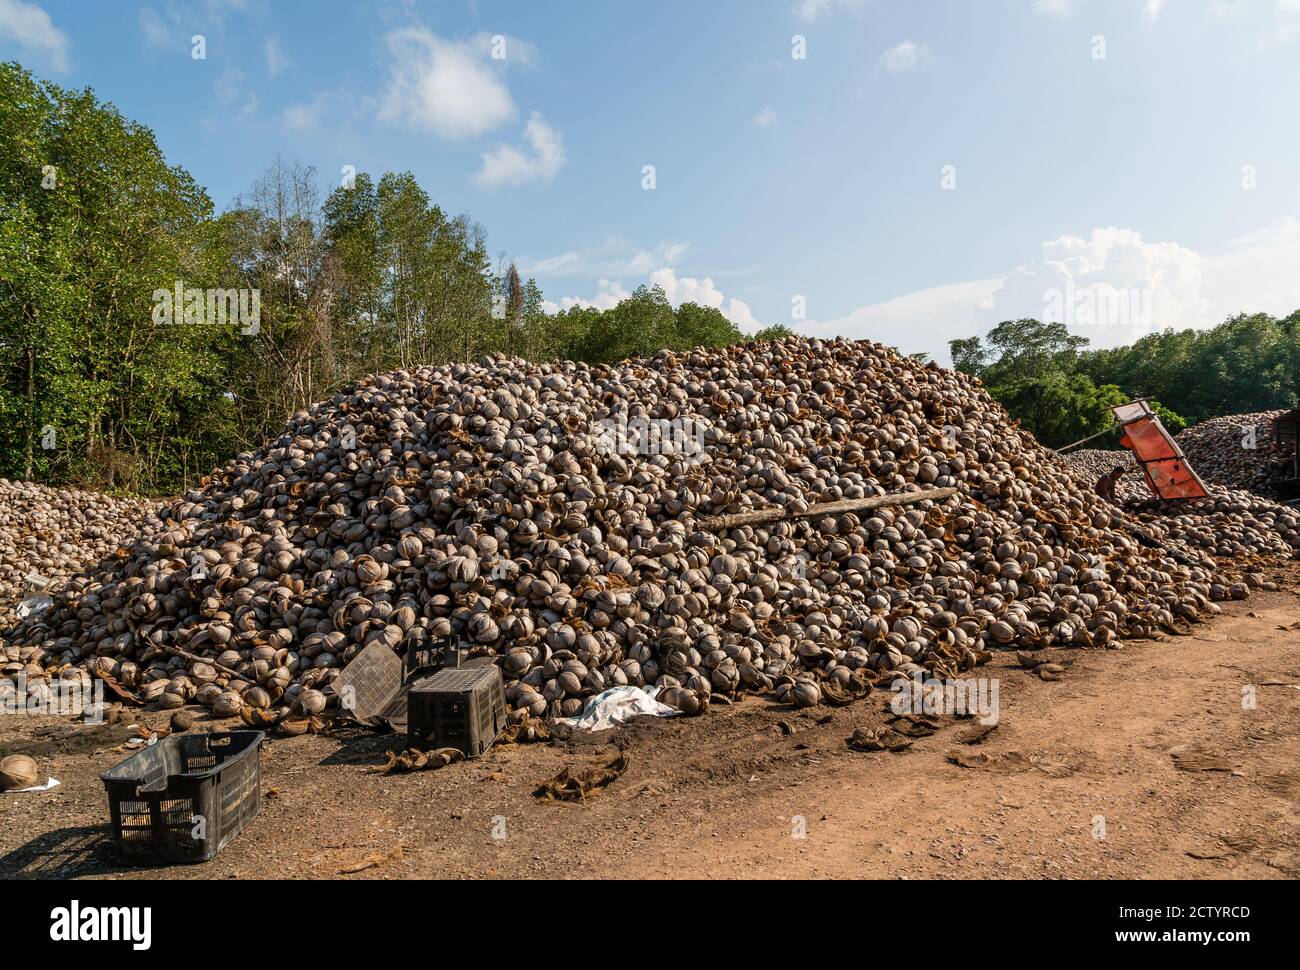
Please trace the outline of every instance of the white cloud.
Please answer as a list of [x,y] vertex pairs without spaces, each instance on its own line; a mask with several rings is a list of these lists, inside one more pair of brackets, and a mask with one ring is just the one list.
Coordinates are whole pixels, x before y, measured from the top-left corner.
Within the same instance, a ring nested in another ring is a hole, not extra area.
[[1217,323],[1233,312],[1266,312],[1276,316],[1288,315],[1300,308],[1300,275],[1295,270],[1300,264],[1300,221],[1293,217],[1286,217],[1255,232],[1231,241],[1221,254],[1206,257],[1203,262],[1204,292],[1212,307],[1210,323]]
[[138,22],[147,43],[152,46],[165,49],[178,44],[178,34],[174,24],[169,24],[154,10],[150,8],[142,8],[138,15]]
[[290,130],[303,132],[317,130],[320,126],[321,115],[325,107],[327,99],[321,95],[317,95],[307,102],[291,104],[284,109],[283,116],[283,125]]
[[241,117],[246,117],[253,114],[259,106],[260,102],[256,93],[247,89],[243,72],[234,68],[229,68],[219,77],[214,86],[217,99],[222,108]]
[[[689,302],[719,310],[730,321],[745,333],[754,333],[762,327],[745,302],[735,297],[726,298],[710,278],[679,277],[671,267],[664,267],[648,273],[647,283],[652,287],[660,286],[671,306],[676,307]],[[561,299],[558,304],[547,302],[544,307],[550,312],[576,306],[609,309],[632,294],[620,281],[601,277],[597,284],[598,290],[596,296],[590,299],[569,296]]]
[[[1202,256],[1174,242],[1147,242],[1134,230],[1112,227],[1093,229],[1087,238],[1067,236],[1042,244],[1040,258],[1013,271],[995,297],[987,320],[990,324],[1011,318],[1026,317],[1070,323],[1072,332],[1089,338],[1093,347],[1125,345],[1155,329],[1207,326],[1215,322],[1211,301],[1204,297]],[[1103,311],[1114,308],[1109,320]]]
[[482,156],[483,166],[474,176],[475,183],[485,187],[494,187],[502,185],[520,185],[554,178],[563,166],[566,158],[562,134],[547,124],[540,114],[534,110],[524,128],[524,138],[530,148],[528,154],[512,145],[501,145]]
[[689,247],[689,243],[679,242],[661,242],[654,251],[640,250],[629,259],[615,265],[614,270],[618,275],[640,275],[648,273],[656,267],[671,266],[679,261]]
[[152,8],[141,8],[137,20],[146,41],[149,45],[165,50],[189,52],[192,36],[212,29],[222,30],[229,14],[235,11],[248,11],[250,0],[205,0],[201,2],[185,3],[173,0],[160,11]]
[[1258,36],[1257,47],[1267,50],[1290,45],[1300,34],[1300,0],[1273,0],[1268,6],[1261,0],[1251,3],[1241,0],[1215,0],[1209,9],[1213,15],[1223,19],[1234,18],[1245,15],[1258,14],[1269,22],[1267,28]]
[[632,295],[619,283],[602,277],[597,283],[598,291],[596,296],[591,299],[567,296],[562,298],[558,304],[548,301],[544,301],[544,309],[548,312],[575,307],[594,307],[601,310],[613,308],[618,302]]
[[[984,324],[981,314],[992,305],[994,293],[1002,287],[1004,279],[997,278],[939,286],[859,308],[841,317],[821,321],[814,319],[790,324],[798,331],[816,336],[844,335],[859,339],[868,339],[899,347],[908,352],[925,350],[938,359],[946,359],[948,341],[982,332]],[[816,314],[815,298],[808,308],[810,313]]]
[[500,72],[493,68],[489,50],[480,44],[444,41],[424,28],[410,27],[388,33],[387,44],[393,62],[388,84],[380,102],[379,117],[384,121],[409,125],[445,138],[459,139],[485,133],[515,117],[515,105]]
[[[1173,242],[1148,242],[1133,230],[1113,227],[1093,229],[1087,237],[1067,236],[1043,243],[1037,257],[1001,277],[935,287],[862,307],[838,318],[807,321],[798,328],[811,334],[871,339],[948,360],[948,340],[985,333],[999,321],[1022,318],[1064,319],[1072,332],[1089,338],[1092,348],[1124,345],[1154,330],[1210,327],[1239,312],[1264,312],[1284,317],[1300,307],[1300,220],[1289,217],[1227,244],[1222,253],[1206,256]],[[1110,320],[1103,319],[1106,307],[1114,309]],[[1061,312],[1063,296],[1072,309]],[[1096,309],[1091,317],[1083,308],[1090,305]]]
[[[1300,36],[1300,0],[1212,0],[1207,7],[1210,16],[1220,18],[1232,18],[1242,15],[1256,14],[1270,22],[1259,37],[1258,46],[1264,50],[1289,45]],[[1032,6],[1036,13],[1066,18],[1079,6],[1080,0],[1033,0]],[[1153,28],[1166,9],[1171,9],[1168,0],[1144,0],[1142,8],[1144,25],[1149,29]]]
[[924,43],[918,44],[910,40],[906,40],[884,51],[880,56],[878,66],[892,73],[899,73],[917,68],[929,63],[932,59],[930,49]]
[[586,265],[586,261],[582,254],[576,251],[569,251],[555,256],[533,261],[524,261],[519,266],[520,271],[526,275],[562,276],[583,272]]
[[1300,34],[1300,0],[1273,0],[1273,28],[1260,40],[1260,47],[1269,48],[1290,45]]
[[793,9],[797,16],[806,21],[814,21],[823,15],[832,13],[838,9],[853,9],[860,6],[862,0],[797,0]]
[[581,251],[574,250],[539,260],[520,260],[519,270],[526,275],[549,276],[593,275],[610,279],[628,276],[642,276],[659,267],[675,265],[689,248],[689,242],[661,241],[653,250],[635,249],[619,238],[614,237],[597,246]]
[[756,127],[764,128],[777,126],[780,123],[776,113],[771,107],[765,107],[759,114],[754,117],[752,124]]
[[0,0],[0,37],[15,41],[23,48],[44,57],[55,70],[61,72],[70,70],[70,40],[59,28],[55,27],[45,10],[33,3],[27,3],[22,0]]
[[749,305],[735,297],[725,298],[710,278],[678,277],[672,268],[662,268],[649,274],[650,285],[662,287],[668,300],[674,307],[690,302],[720,310],[724,316],[744,332],[752,333],[761,328],[761,324],[754,318]]
[[1064,18],[1070,14],[1077,0],[1033,0],[1033,8],[1036,13]]
[[264,52],[268,75],[274,78],[284,71],[289,62],[278,41],[275,37],[268,37],[264,45]]

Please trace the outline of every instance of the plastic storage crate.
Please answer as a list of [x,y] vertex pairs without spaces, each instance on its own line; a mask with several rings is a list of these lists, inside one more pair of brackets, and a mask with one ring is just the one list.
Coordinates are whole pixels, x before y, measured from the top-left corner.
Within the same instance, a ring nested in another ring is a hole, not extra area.
[[423,677],[430,676],[446,665],[445,660],[445,650],[440,646],[436,644],[429,647],[411,647],[403,658],[403,674],[405,683],[411,683]]
[[365,723],[384,715],[401,688],[403,681],[403,661],[392,649],[381,643],[372,643],[353,658],[333,682],[330,689],[340,697],[342,710],[353,719]]
[[121,853],[135,862],[202,862],[210,860],[233,839],[260,810],[260,762],[258,754],[265,732],[243,730],[223,733],[171,735],[139,751],[101,776],[108,794],[114,842]]
[[404,672],[408,682],[436,674],[439,670],[464,666],[470,644],[458,636],[454,635],[432,642],[429,646],[409,648],[404,658]]
[[471,758],[480,755],[492,745],[506,725],[506,714],[501,674],[496,666],[446,669],[412,684],[408,696],[408,743],[412,747],[424,750],[445,747],[457,748]]

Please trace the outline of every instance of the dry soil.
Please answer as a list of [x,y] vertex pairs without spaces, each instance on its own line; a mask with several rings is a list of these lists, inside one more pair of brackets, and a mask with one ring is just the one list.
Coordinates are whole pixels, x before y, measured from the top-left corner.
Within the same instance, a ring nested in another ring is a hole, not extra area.
[[[508,746],[438,771],[389,776],[372,770],[399,740],[353,728],[335,735],[270,740],[262,754],[263,807],[260,816],[210,864],[142,869],[120,864],[107,837],[107,800],[97,775],[126,756],[121,725],[59,739],[73,721],[24,715],[0,718],[0,754],[29,749],[62,785],[44,794],[0,795],[0,876],[105,878],[720,877],[1036,878],[1294,878],[1300,875],[1300,564],[1272,570],[1282,589],[1224,605],[1224,615],[1186,637],[1125,643],[1118,651],[1053,650],[1050,658],[1068,667],[1060,681],[1042,681],[1002,653],[975,674],[999,681],[999,726],[977,743],[964,743],[978,722],[948,717],[940,730],[899,753],[852,751],[845,742],[855,728],[885,724],[890,695],[881,691],[849,707],[798,712],[754,698],[695,719],[655,719],[567,743]],[[537,786],[563,768],[604,761],[621,748],[630,765],[622,776],[583,803],[544,802],[533,796]],[[139,713],[141,723],[161,727],[167,714]],[[196,730],[220,729],[224,723],[201,719]]]

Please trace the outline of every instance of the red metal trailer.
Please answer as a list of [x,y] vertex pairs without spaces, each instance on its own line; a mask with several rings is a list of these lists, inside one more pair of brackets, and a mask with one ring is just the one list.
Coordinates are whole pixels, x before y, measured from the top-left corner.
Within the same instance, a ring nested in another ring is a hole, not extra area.
[[1206,497],[1209,493],[1204,483],[1186,461],[1184,454],[1144,398],[1110,408],[1123,428],[1122,445],[1132,451],[1144,474],[1148,485],[1155,494],[1164,499],[1185,499]]

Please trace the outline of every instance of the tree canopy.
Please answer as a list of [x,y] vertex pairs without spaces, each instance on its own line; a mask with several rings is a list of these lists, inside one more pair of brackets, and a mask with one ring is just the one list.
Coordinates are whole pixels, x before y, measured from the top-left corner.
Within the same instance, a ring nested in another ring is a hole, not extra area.
[[953,340],[949,346],[956,369],[980,377],[992,395],[1048,445],[1059,446],[1105,428],[1112,421],[1106,406],[1140,397],[1149,397],[1165,425],[1173,432],[1214,416],[1295,407],[1300,393],[1300,313],[1279,320],[1265,314],[1238,315],[1209,330],[1164,330],[1120,348],[1087,350],[1087,339],[1070,335],[1063,324],[1026,320],[1002,322],[983,339],[976,337]]
[[[87,91],[65,90],[10,63],[0,65],[0,475],[145,492],[177,491],[231,455],[277,433],[288,416],[370,372],[499,353],[600,362],[745,339],[718,309],[689,303],[673,308],[661,289],[643,287],[612,308],[575,307],[549,314],[536,280],[522,278],[512,262],[492,268],[484,229],[465,215],[445,212],[409,172],[359,173],[321,198],[320,181],[312,168],[277,158],[228,210],[217,215],[208,196],[182,168],[168,165],[151,133]],[[215,291],[259,294],[257,326],[217,325],[202,313]],[[155,320],[156,294],[183,293],[171,326]],[[190,317],[190,290],[200,294]]]
[[[492,267],[484,229],[465,215],[445,212],[410,172],[358,173],[324,195],[314,169],[279,158],[222,214],[184,169],[167,163],[152,133],[94,95],[39,80],[15,63],[0,64],[0,475],[151,493],[179,491],[228,457],[277,433],[288,416],[371,372],[504,353],[539,360],[563,358],[598,363],[747,339],[720,310],[688,302],[673,308],[662,288],[642,286],[612,307],[576,305],[549,313],[540,287],[503,257]],[[1280,321],[1264,314],[1239,315],[1210,330],[1157,332],[1126,347],[1094,351],[1062,325],[1026,319],[1001,322],[989,334],[951,342],[954,366],[982,379],[993,395],[1049,445],[1060,445],[1106,426],[1109,405],[1138,396],[1152,397],[1171,430],[1211,416],[1295,406],[1300,362],[1299,311]],[[778,339],[794,332],[780,323],[759,331],[756,339]],[[224,315],[229,307],[256,310],[256,324]]]
[[209,198],[184,170],[167,164],[150,130],[130,121],[86,91],[72,92],[37,80],[14,64],[0,65],[0,368],[0,474],[34,477],[83,477],[105,487],[147,488],[208,467],[229,448],[232,414],[225,397],[227,364],[238,334],[226,329],[153,324],[153,292],[176,285],[210,287],[221,277],[223,262]]

